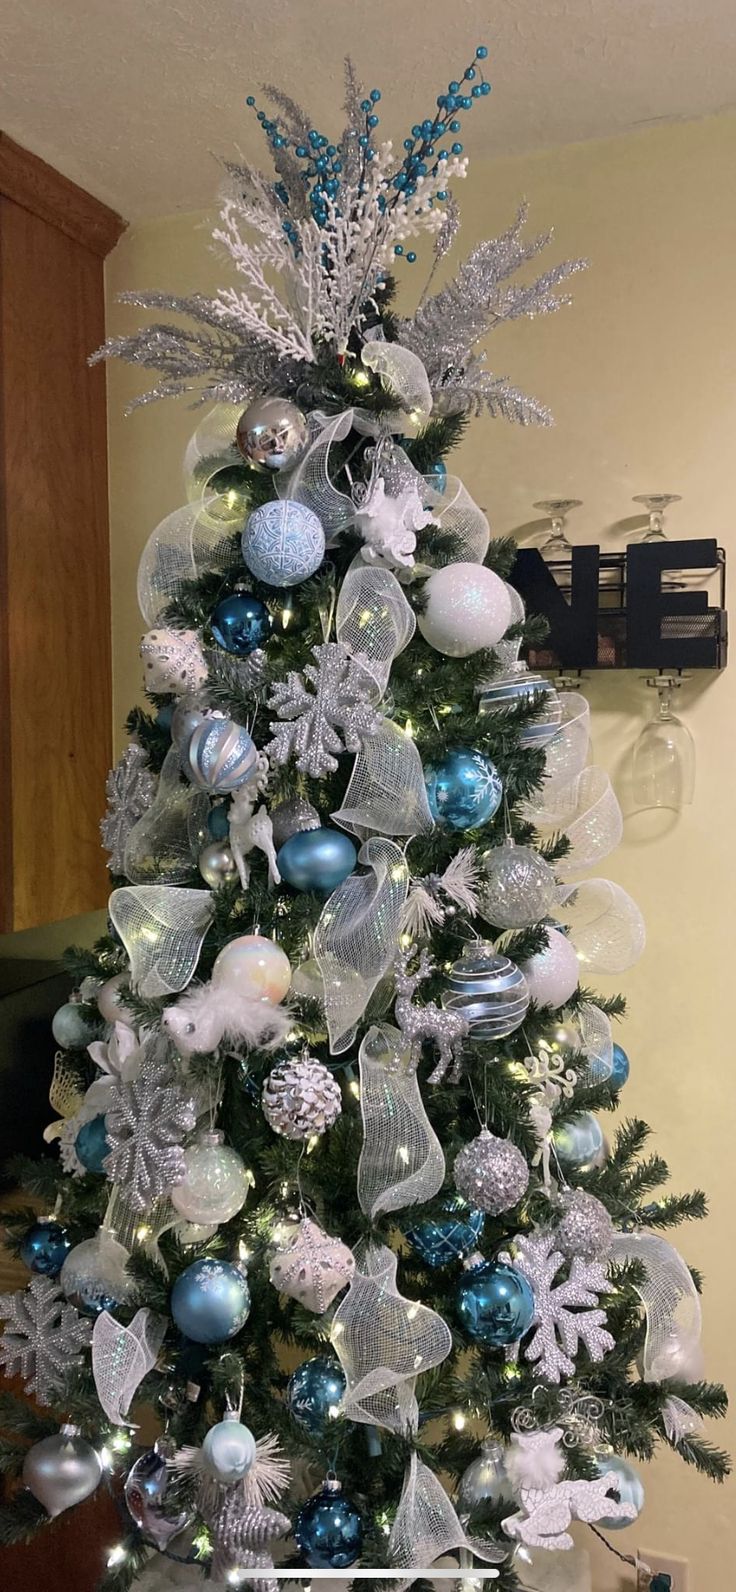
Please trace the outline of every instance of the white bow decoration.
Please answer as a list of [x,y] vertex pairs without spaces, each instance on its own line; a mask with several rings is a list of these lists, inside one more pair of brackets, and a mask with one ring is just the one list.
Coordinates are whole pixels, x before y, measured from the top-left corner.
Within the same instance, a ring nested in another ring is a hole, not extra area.
[[415,1391],[416,1377],[443,1362],[452,1348],[452,1335],[444,1319],[429,1307],[401,1296],[396,1285],[398,1258],[387,1246],[369,1246],[361,1268],[356,1268],[348,1291],[338,1307],[331,1328],[331,1342],[347,1378],[341,1408],[348,1419],[405,1433],[417,1429],[419,1412]]
[[636,1260],[643,1266],[645,1275],[642,1283],[636,1285],[644,1307],[646,1320],[646,1337],[642,1359],[642,1377],[645,1382],[660,1382],[672,1379],[687,1381],[699,1380],[703,1373],[701,1338],[702,1317],[699,1297],[687,1265],[673,1246],[663,1238],[651,1233],[618,1234],[611,1247],[610,1260],[617,1262]]

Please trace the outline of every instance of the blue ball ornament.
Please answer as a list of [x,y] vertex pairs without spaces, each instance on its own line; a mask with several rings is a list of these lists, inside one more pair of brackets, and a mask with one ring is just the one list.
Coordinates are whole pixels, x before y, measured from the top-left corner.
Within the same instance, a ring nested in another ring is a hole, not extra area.
[[164,704],[157,712],[155,716],[156,724],[161,728],[170,732],[174,708],[173,704]]
[[294,1535],[301,1554],[309,1568],[342,1569],[355,1563],[362,1550],[363,1532],[361,1515],[355,1505],[344,1496],[339,1482],[329,1478],[320,1492],[309,1499],[299,1512],[294,1530]]
[[305,1362],[296,1369],[289,1380],[286,1391],[286,1405],[293,1418],[313,1435],[321,1435],[330,1417],[330,1411],[340,1404],[347,1385],[345,1375],[338,1359],[328,1355],[319,1355]]
[[50,1277],[57,1277],[71,1248],[71,1241],[65,1228],[54,1219],[40,1219],[31,1225],[23,1237],[20,1247],[20,1258],[31,1271]]
[[110,1152],[110,1145],[106,1135],[105,1115],[99,1114],[81,1126],[74,1141],[74,1146],[77,1157],[87,1172],[100,1173],[104,1170],[103,1163],[105,1158]]
[[356,847],[346,833],[327,827],[298,832],[290,837],[277,853],[277,863],[282,879],[294,888],[303,891],[316,891],[328,895],[355,869],[357,858]]
[[437,459],[431,467],[430,473],[434,478],[433,484],[438,492],[444,494],[446,488],[447,472],[447,468],[443,459]]
[[226,840],[229,836],[229,819],[228,808],[225,803],[218,803],[211,808],[207,818],[207,829],[210,836],[213,840]]
[[252,776],[257,767],[257,752],[250,735],[244,727],[227,718],[211,718],[204,719],[194,730],[189,739],[184,756],[187,772],[192,782],[201,789],[215,793],[226,793],[236,790]]
[[52,1020],[52,1034],[57,1044],[65,1049],[83,1049],[99,1035],[101,1025],[99,1015],[95,1010],[79,1002],[67,1002],[56,1011]]
[[611,1455],[597,1455],[596,1462],[600,1477],[613,1471],[617,1479],[615,1486],[611,1485],[610,1494],[616,1494],[617,1501],[631,1506],[637,1512],[633,1518],[623,1519],[612,1516],[595,1521],[597,1526],[605,1530],[614,1530],[623,1529],[632,1524],[644,1508],[645,1494],[644,1487],[638,1473],[630,1463],[621,1456]]
[[262,601],[248,592],[235,592],[219,601],[212,615],[211,628],[214,639],[225,651],[240,656],[247,656],[266,645],[272,629],[272,620],[268,609]]
[[493,762],[477,750],[470,748],[455,748],[439,763],[425,768],[425,783],[430,810],[435,821],[443,827],[461,831],[481,826],[489,821],[497,811],[503,794],[502,780]]
[[606,1143],[603,1130],[597,1118],[590,1112],[584,1111],[553,1128],[553,1142],[555,1151],[562,1166],[566,1169],[580,1172],[596,1168],[603,1164],[606,1156]]
[[464,1330],[471,1339],[497,1348],[513,1344],[528,1331],[534,1319],[534,1296],[527,1279],[510,1264],[498,1261],[481,1261],[468,1267],[459,1282],[457,1292],[457,1313]]
[[444,1202],[444,1208],[448,1213],[447,1218],[438,1218],[422,1222],[407,1230],[405,1236],[408,1242],[426,1264],[434,1269],[444,1266],[463,1258],[475,1248],[483,1230],[485,1219],[484,1213],[468,1206],[466,1201],[457,1196]]
[[174,1323],[186,1337],[197,1343],[216,1344],[231,1338],[241,1330],[250,1312],[250,1292],[245,1274],[239,1267],[219,1259],[207,1257],[194,1262],[178,1277],[171,1292],[170,1307]]
[[251,574],[268,585],[283,588],[297,585],[316,572],[323,560],[325,549],[324,531],[317,515],[305,505],[290,499],[276,499],[256,508],[249,517],[242,535],[243,558]]
[[610,1080],[616,1090],[621,1090],[628,1080],[630,1072],[630,1063],[627,1053],[619,1044],[613,1043],[613,1060]]

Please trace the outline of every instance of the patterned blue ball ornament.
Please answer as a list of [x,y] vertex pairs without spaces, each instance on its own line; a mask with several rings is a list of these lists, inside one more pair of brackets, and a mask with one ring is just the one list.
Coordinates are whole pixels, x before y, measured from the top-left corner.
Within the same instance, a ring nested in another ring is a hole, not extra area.
[[104,1169],[103,1164],[105,1158],[110,1152],[110,1145],[106,1135],[105,1115],[100,1114],[81,1126],[74,1141],[74,1146],[77,1157],[87,1172],[102,1173]]
[[242,535],[242,549],[244,561],[252,574],[267,585],[283,588],[297,585],[316,572],[325,556],[325,538],[320,520],[312,510],[295,500],[278,498],[255,509],[249,517]]
[[582,1172],[600,1167],[606,1161],[607,1147],[603,1130],[598,1120],[591,1112],[585,1111],[554,1128],[552,1137],[555,1151],[562,1166],[567,1170]]
[[56,1011],[52,1020],[52,1032],[55,1042],[64,1049],[83,1049],[99,1035],[101,1028],[99,1014],[92,1008],[80,1002],[67,1002]]
[[346,833],[325,826],[316,829],[298,832],[290,837],[277,853],[277,865],[283,881],[301,891],[315,891],[329,895],[355,868],[357,861],[356,847]]
[[250,593],[238,591],[224,598],[218,603],[212,615],[210,624],[214,640],[227,652],[240,656],[248,656],[257,649],[265,647],[272,631],[272,619],[266,605]]
[[332,1356],[320,1355],[305,1362],[294,1371],[288,1383],[286,1391],[286,1402],[289,1412],[296,1421],[313,1435],[321,1436],[330,1418],[330,1411],[339,1406],[346,1388],[346,1378],[339,1361]]
[[534,1316],[534,1296],[527,1279],[509,1263],[471,1258],[458,1285],[457,1296],[457,1313],[464,1330],[471,1339],[497,1348],[513,1344],[529,1330]]
[[32,1272],[51,1277],[57,1277],[71,1248],[71,1241],[65,1228],[59,1223],[51,1219],[40,1219],[31,1225],[23,1237],[20,1247],[20,1257],[23,1262]]
[[483,1212],[473,1209],[459,1195],[442,1203],[448,1214],[446,1219],[438,1218],[420,1223],[405,1232],[406,1240],[427,1265],[434,1269],[445,1266],[463,1258],[474,1249],[483,1231],[485,1216]]
[[440,764],[428,766],[425,770],[425,782],[430,810],[435,821],[443,827],[461,831],[480,826],[488,822],[496,812],[501,802],[503,787],[500,775],[492,761],[473,748],[458,748],[448,753]]
[[308,1500],[299,1513],[294,1530],[294,1535],[302,1556],[309,1568],[344,1569],[355,1563],[361,1553],[363,1541],[362,1519],[357,1508],[342,1492],[341,1483],[330,1477],[325,1482],[321,1491]]
[[[616,1495],[617,1501],[630,1505],[636,1510],[636,1519],[644,1507],[645,1495],[644,1487],[638,1473],[631,1464],[620,1456],[603,1454],[596,1456],[596,1462],[600,1476],[613,1471],[617,1478],[615,1487],[611,1486],[610,1493]],[[606,1517],[595,1522],[597,1526],[605,1530],[616,1530],[623,1529],[632,1524],[632,1520],[612,1517]]]
[[241,1330],[249,1314],[251,1301],[247,1278],[239,1267],[221,1260],[207,1257],[194,1262],[177,1279],[171,1292],[170,1307],[174,1323],[187,1338],[200,1344],[216,1344],[231,1338]]
[[254,774],[257,764],[257,752],[251,737],[245,728],[229,719],[212,717],[205,720],[196,726],[188,742],[184,756],[187,774],[194,784],[204,790],[215,793],[226,793],[238,789]]

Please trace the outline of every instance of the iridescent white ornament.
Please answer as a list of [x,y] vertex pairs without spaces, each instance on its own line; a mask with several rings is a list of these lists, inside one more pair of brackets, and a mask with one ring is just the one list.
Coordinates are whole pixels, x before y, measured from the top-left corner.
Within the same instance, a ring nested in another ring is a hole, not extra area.
[[530,846],[518,845],[510,838],[504,844],[485,853],[482,859],[479,911],[481,916],[496,927],[506,929],[526,927],[545,918],[554,901],[556,885],[553,871],[543,857]]
[[126,1005],[122,988],[129,986],[129,976],[125,974],[119,974],[105,982],[98,992],[96,997],[99,1010],[105,1021],[111,1024],[121,1023],[133,1028],[137,1021],[136,1016],[132,1009]]
[[241,1158],[233,1148],[225,1145],[223,1132],[217,1130],[203,1132],[184,1152],[185,1177],[183,1182],[177,1184],[170,1190],[170,1197],[175,1209],[189,1222],[209,1228],[212,1224],[227,1223],[245,1204],[249,1186],[248,1172]]
[[561,931],[551,927],[548,931],[548,946],[521,965],[531,998],[539,1006],[548,1006],[556,1010],[570,1000],[578,986],[579,978],[579,963],[574,947]]
[[285,952],[273,941],[256,933],[237,937],[227,944],[217,957],[212,972],[212,986],[226,986],[243,994],[273,1004],[281,1002],[289,990],[291,979],[291,967]]
[[230,1418],[218,1423],[207,1432],[202,1444],[202,1454],[203,1468],[216,1480],[225,1485],[231,1485],[242,1481],[251,1469],[256,1457],[256,1441],[249,1428],[236,1419]]
[[426,641],[439,652],[452,657],[465,657],[481,649],[493,647],[503,636],[511,621],[511,603],[505,583],[483,564],[457,562],[434,571],[427,581],[424,590],[426,605],[418,615],[419,628]]
[[146,690],[154,694],[173,693],[179,695],[191,694],[201,688],[207,680],[208,670],[199,637],[194,630],[177,630],[163,628],[147,632],[141,641],[140,654],[144,664],[144,682]]

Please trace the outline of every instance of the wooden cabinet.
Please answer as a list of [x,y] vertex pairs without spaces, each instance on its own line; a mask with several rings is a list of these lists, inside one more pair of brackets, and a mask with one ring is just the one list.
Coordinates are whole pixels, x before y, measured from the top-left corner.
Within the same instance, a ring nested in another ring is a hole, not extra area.
[[108,884],[97,824],[104,808],[104,783],[111,756],[111,654],[105,392],[104,369],[87,367],[87,356],[104,340],[104,259],[125,226],[121,218],[0,133],[0,931],[26,929],[103,906]]

